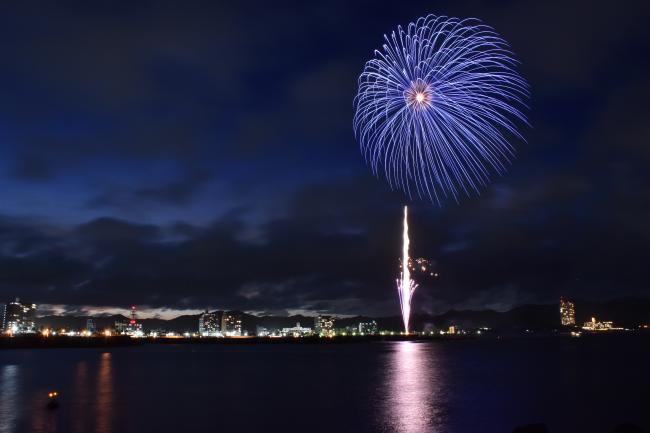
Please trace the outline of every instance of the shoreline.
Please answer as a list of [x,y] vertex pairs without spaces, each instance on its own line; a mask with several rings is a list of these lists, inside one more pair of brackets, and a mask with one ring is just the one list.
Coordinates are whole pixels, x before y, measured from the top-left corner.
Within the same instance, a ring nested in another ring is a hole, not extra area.
[[605,338],[622,338],[647,337],[650,333],[638,332],[629,332],[588,333],[579,338],[574,338],[563,334],[515,335],[495,336],[453,335],[392,335],[317,337],[249,337],[188,337],[178,338],[152,337],[134,338],[126,336],[97,337],[35,336],[0,337],[0,350],[33,349],[92,348],[134,347],[151,344],[166,345],[260,345],[287,344],[328,345],[382,342],[393,342],[406,341],[421,342],[444,341],[515,340],[541,340],[561,338],[567,340],[578,341],[582,339]]
[[0,350],[23,349],[74,348],[100,348],[141,346],[150,344],[165,345],[189,345],[193,344],[208,345],[233,345],[308,344],[316,345],[329,344],[339,344],[399,341],[465,340],[475,339],[473,336],[430,336],[412,335],[382,336],[371,336],[303,337],[298,338],[292,337],[191,337],[173,338],[159,337],[155,338],[151,337],[134,338],[126,336],[98,337],[70,337],[64,336],[46,337],[36,336],[0,337]]

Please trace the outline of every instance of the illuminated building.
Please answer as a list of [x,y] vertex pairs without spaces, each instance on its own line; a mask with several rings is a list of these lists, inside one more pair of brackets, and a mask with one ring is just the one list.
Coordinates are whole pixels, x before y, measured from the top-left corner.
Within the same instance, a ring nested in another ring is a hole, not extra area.
[[159,329],[152,329],[146,334],[150,337],[154,337],[154,338],[158,337],[162,337],[167,335],[169,333],[164,329]]
[[37,306],[35,304],[21,303],[19,297],[13,302],[11,302],[5,306],[3,317],[3,331],[13,334],[19,334],[36,333],[35,315]]
[[298,322],[295,327],[289,328],[283,328],[282,331],[282,335],[285,336],[300,337],[302,336],[309,335],[313,332],[311,328],[301,327],[300,323]]
[[6,304],[0,304],[0,332],[4,331],[5,327],[5,326]]
[[452,325],[453,326],[449,326],[448,329],[447,333],[451,335],[453,335],[457,333],[457,329],[456,326]]
[[589,331],[600,331],[621,330],[625,328],[615,327],[613,326],[613,322],[609,321],[602,322],[598,322],[595,317],[592,317],[590,321],[584,323],[582,329]]
[[133,337],[140,337],[144,336],[142,324],[137,322],[137,314],[136,307],[132,305],[131,310],[131,318],[128,322],[120,321],[115,321],[115,328],[116,334],[121,335],[127,335]]
[[96,327],[95,322],[92,318],[88,318],[86,324],[86,329],[89,334],[92,334],[96,332]]
[[114,325],[115,333],[118,335],[126,335],[127,323],[123,321],[115,321]]
[[561,297],[560,300],[560,310],[561,322],[562,326],[575,326],[575,314],[574,303]]
[[206,310],[199,318],[199,334],[203,337],[213,337],[221,335],[220,331],[220,327],[218,315],[216,312],[211,313]]
[[133,337],[140,337],[144,336],[143,327],[142,329],[142,324],[137,322],[137,313],[135,305],[131,307],[131,318],[126,328],[126,335]]
[[144,336],[144,333],[143,328],[141,323],[131,323],[131,321],[127,327],[126,335],[128,335],[134,337],[140,337]]
[[363,334],[372,335],[376,334],[378,331],[378,326],[376,321],[375,320],[371,320],[371,321],[359,323],[358,327],[358,331]]
[[224,336],[242,336],[242,324],[241,315],[235,313],[229,312],[224,312],[222,317],[221,326],[221,331]]
[[315,318],[315,332],[318,334],[330,334],[334,333],[335,320],[333,316],[320,315]]

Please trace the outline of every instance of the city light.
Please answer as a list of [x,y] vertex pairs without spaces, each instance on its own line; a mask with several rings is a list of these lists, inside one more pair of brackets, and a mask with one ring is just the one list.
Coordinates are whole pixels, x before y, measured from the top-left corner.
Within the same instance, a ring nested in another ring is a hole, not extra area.
[[[485,338],[485,334],[499,338],[499,331],[486,326],[465,328],[459,327],[457,323],[446,323],[443,328],[427,323],[424,330],[412,331],[409,321],[410,305],[402,301],[410,301],[409,293],[400,293],[401,299],[403,331],[381,327],[376,320],[365,318],[350,323],[349,318],[326,315],[314,316],[314,327],[303,326],[299,321],[294,326],[274,327],[256,326],[256,332],[250,334],[243,326],[243,313],[225,311],[205,312],[198,315],[195,327],[178,331],[159,328],[145,330],[142,323],[137,319],[135,307],[131,307],[131,316],[128,320],[118,319],[113,327],[104,327],[102,331],[96,330],[95,318],[86,318],[86,328],[61,328],[56,330],[49,326],[37,327],[34,321],[35,332],[31,333],[45,338],[52,337],[89,338],[123,336],[121,337],[147,339],[151,341],[158,339],[184,339],[213,338],[218,339],[277,338],[307,339],[314,338],[336,339],[334,338],[355,339],[394,336],[402,336],[406,338],[462,338],[469,336]],[[409,257],[408,211],[405,207],[402,259],[408,266],[403,268],[398,283],[399,288],[415,286],[413,275],[422,272],[428,276],[431,272],[432,262],[423,258],[413,259]],[[593,317],[581,327],[574,326],[557,333],[558,336],[579,337],[586,333],[599,333],[605,331],[641,331],[648,328],[647,324],[636,325],[630,329],[614,326],[613,321],[600,321]],[[564,297],[560,299],[560,316],[562,325],[566,326],[575,321],[575,305]],[[20,325],[27,320],[20,319],[8,324],[9,327],[1,330],[0,337],[20,337],[29,333]],[[30,314],[36,312],[32,308],[33,304],[20,304],[25,306],[24,312]],[[538,333],[540,329],[528,328],[520,331],[527,334]]]
[[306,327],[302,327],[298,321],[295,327],[288,327],[282,329],[281,334],[284,337],[292,337],[296,338],[301,337],[308,336],[313,334],[313,329]]
[[320,315],[315,318],[315,325],[314,332],[322,336],[332,336],[336,333],[334,327],[336,322],[334,317],[326,315]]
[[595,317],[592,317],[590,321],[584,323],[582,329],[588,331],[605,331],[622,330],[625,328],[618,327],[614,327],[613,322],[609,321],[605,321],[601,322],[597,321]]
[[575,310],[573,302],[561,297],[560,300],[560,308],[561,322],[562,326],[575,326]]
[[34,304],[21,302],[19,297],[12,302],[8,303],[3,310],[2,321],[3,331],[11,335],[34,334],[37,334],[36,319],[36,310],[37,306]]

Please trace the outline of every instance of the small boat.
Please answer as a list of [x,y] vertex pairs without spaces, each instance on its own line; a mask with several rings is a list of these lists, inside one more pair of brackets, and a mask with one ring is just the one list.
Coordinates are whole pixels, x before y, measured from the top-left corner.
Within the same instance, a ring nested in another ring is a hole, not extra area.
[[58,392],[56,391],[52,391],[48,393],[48,399],[47,408],[50,409],[54,409],[58,408],[59,404],[58,399]]

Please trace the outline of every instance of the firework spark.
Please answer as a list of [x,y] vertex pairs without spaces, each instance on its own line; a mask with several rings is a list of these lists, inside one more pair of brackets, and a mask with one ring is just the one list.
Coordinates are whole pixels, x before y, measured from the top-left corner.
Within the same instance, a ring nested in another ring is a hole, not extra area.
[[[407,335],[409,331],[409,323],[411,307],[411,299],[413,294],[417,287],[416,283],[411,277],[409,266],[402,266],[401,278],[397,280],[397,285],[400,301],[401,309],[405,331]],[[408,209],[406,205],[404,208],[403,237],[402,264],[409,263],[409,245],[410,243],[408,231]]]
[[[409,258],[408,263],[408,267],[411,273],[414,273],[422,276],[439,277],[438,272],[433,270],[434,262],[425,258],[419,258],[415,259]],[[402,261],[400,258],[400,269],[402,269]]]
[[456,202],[461,194],[478,194],[493,172],[503,174],[515,151],[506,138],[510,136],[523,140],[516,123],[527,123],[523,111],[528,94],[528,85],[516,70],[517,62],[505,41],[491,28],[474,19],[461,19],[430,15],[384,36],[385,44],[366,65],[359,79],[359,88],[355,101],[354,130],[365,158],[375,175],[383,174],[393,188],[400,188],[411,197],[415,195],[439,204],[450,195]]

